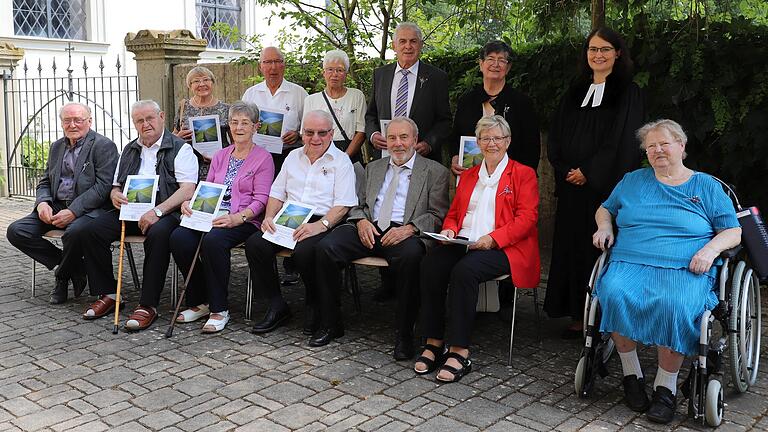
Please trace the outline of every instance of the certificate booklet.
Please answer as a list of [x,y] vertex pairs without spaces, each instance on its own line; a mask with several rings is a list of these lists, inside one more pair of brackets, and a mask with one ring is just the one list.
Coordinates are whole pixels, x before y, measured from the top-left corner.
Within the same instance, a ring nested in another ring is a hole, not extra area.
[[481,163],[483,159],[483,156],[477,142],[476,136],[461,136],[458,157],[462,167],[466,168],[470,168]]
[[[386,139],[386,132],[388,125],[391,121],[392,120],[380,120],[380,127],[382,136]],[[383,149],[382,151],[381,149],[381,157],[383,158],[389,156],[389,154],[387,150]]]
[[315,207],[305,204],[293,201],[286,201],[281,209],[273,219],[276,229],[274,233],[264,232],[263,237],[264,239],[292,250],[295,246],[296,242],[293,238],[294,231],[301,225],[307,222],[314,213]]
[[456,238],[450,238],[444,235],[437,233],[427,232],[423,232],[424,236],[435,240],[442,241],[450,243],[459,244],[468,246],[474,244],[474,241],[470,241],[466,239]]
[[260,125],[252,139],[255,144],[262,147],[271,153],[278,154],[282,154],[283,148],[282,135],[286,132],[284,124],[284,118],[288,111],[272,109],[264,109],[260,111]]
[[195,230],[205,232],[209,232],[212,228],[212,221],[219,216],[219,210],[226,191],[226,186],[220,184],[203,181],[199,183],[191,199],[190,204],[192,214],[188,216],[182,214],[180,225]]
[[222,148],[222,141],[219,115],[206,115],[208,116],[189,117],[189,126],[192,131],[192,145],[194,149],[207,158],[212,158],[214,153]]
[[159,175],[128,175],[126,181],[123,192],[127,199],[128,203],[121,205],[119,219],[125,221],[138,221],[145,212],[152,210],[155,206],[156,193],[158,188]]

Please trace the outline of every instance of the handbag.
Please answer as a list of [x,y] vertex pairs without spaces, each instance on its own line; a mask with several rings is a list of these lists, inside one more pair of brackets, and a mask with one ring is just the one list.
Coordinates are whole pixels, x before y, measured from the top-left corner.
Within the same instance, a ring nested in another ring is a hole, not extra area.
[[346,144],[344,150],[350,146],[351,141],[345,132],[338,119],[333,108],[331,106],[328,98],[324,91],[321,91],[322,94],[328,108],[334,120],[336,125],[339,129]]
[[188,99],[182,98],[179,102],[179,108],[178,121],[174,125],[174,129],[171,133],[176,134],[182,129],[181,126],[182,119],[185,111],[185,107],[187,100]]

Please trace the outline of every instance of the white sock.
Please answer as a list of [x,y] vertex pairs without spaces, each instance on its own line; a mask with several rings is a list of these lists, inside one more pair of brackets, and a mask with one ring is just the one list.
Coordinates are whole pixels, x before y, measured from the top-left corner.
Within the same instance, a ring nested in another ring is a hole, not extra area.
[[116,294],[107,294],[109,295],[105,295],[108,297],[112,299],[112,300],[116,300]]
[[659,386],[662,386],[667,388],[671,391],[673,395],[676,395],[677,387],[677,380],[679,371],[674,373],[666,371],[660,367],[658,367],[653,387],[654,389]]
[[639,360],[636,350],[623,353],[618,351],[621,362],[624,376],[635,375],[639,378],[643,378],[643,374]]

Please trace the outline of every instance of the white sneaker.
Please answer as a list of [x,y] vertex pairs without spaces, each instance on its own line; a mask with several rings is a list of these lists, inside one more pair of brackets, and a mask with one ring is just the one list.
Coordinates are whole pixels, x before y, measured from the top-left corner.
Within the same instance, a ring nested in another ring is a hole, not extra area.
[[[190,308],[183,311],[177,316],[176,321],[178,323],[187,323],[196,321],[210,314],[209,306],[206,304],[201,304],[194,308]],[[197,311],[194,310],[196,307]]]
[[[221,311],[223,312],[212,313],[209,317],[202,329],[202,333],[217,333],[223,330],[228,322],[230,317],[228,311]],[[216,315],[221,316],[221,319],[212,318]]]

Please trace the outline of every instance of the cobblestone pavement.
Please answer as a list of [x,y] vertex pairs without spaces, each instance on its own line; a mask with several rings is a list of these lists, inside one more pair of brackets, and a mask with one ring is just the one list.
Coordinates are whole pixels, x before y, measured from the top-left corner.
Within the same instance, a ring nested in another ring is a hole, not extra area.
[[[611,360],[609,378],[599,379],[593,397],[585,401],[574,396],[573,371],[580,352],[580,341],[561,341],[558,336],[563,320],[543,320],[538,341],[531,296],[520,298],[513,365],[507,366],[508,308],[496,314],[479,314],[475,331],[474,370],[459,383],[439,386],[429,377],[415,377],[411,363],[392,360],[392,303],[378,304],[370,299],[378,280],[377,272],[361,269],[362,313],[354,314],[349,296],[344,297],[346,336],[324,348],[309,348],[300,332],[303,316],[301,285],[285,289],[295,315],[289,325],[266,336],[252,335],[243,315],[246,262],[240,251],[233,259],[232,321],[220,335],[202,335],[199,323],[180,326],[171,340],[164,337],[170,314],[167,291],[160,309],[161,317],[148,332],[111,334],[111,318],[88,323],[78,317],[88,301],[84,296],[57,307],[46,303],[54,275],[38,265],[38,297],[31,298],[31,260],[10,246],[4,235],[8,224],[31,209],[29,200],[0,198],[0,257],[0,430],[91,431],[224,431],[349,430],[372,431],[466,431],[677,430],[704,429],[686,418],[683,402],[673,423],[665,428],[653,424],[623,406],[618,357]],[[721,430],[768,430],[768,364],[764,364],[757,384],[742,396],[727,386],[725,420]],[[135,306],[138,295],[126,270],[124,280],[129,311]],[[655,371],[653,350],[642,350],[640,359],[651,376]],[[763,361],[766,353],[767,294],[763,289]],[[257,302],[253,315],[260,318],[265,307]]]

